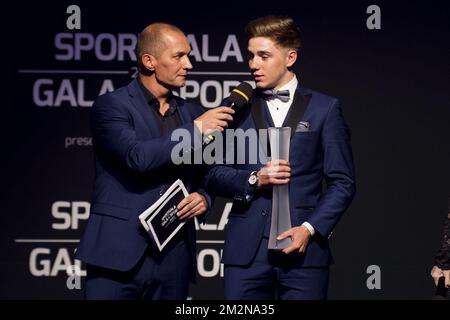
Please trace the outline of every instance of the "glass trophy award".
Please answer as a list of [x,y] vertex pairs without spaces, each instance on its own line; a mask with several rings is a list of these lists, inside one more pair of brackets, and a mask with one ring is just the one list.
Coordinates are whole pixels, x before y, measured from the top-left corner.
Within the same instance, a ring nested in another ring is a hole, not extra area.
[[[282,240],[277,240],[277,236],[291,228],[291,222],[289,202],[289,186],[287,183],[282,185],[273,185],[272,208],[271,225],[268,245],[268,249],[282,250],[291,244],[291,238],[289,237]],[[268,127],[271,155],[271,160],[289,160],[289,153],[291,133],[291,127]]]

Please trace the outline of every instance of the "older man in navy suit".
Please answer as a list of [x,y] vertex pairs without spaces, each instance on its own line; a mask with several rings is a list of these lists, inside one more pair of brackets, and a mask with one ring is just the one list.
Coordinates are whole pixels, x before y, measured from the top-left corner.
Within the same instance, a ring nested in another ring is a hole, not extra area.
[[[171,133],[177,129],[187,130],[193,136],[209,130],[223,130],[234,111],[230,108],[222,107],[204,113],[200,106],[188,103],[172,94],[172,89],[184,86],[188,72],[192,67],[189,58],[190,47],[187,38],[179,28],[165,23],[154,23],[145,28],[138,36],[137,53],[140,72],[138,77],[127,86],[98,97],[92,108],[92,128],[95,158],[95,185],[89,221],[77,251],[77,258],[87,263],[86,299],[187,299],[189,279],[194,277],[195,253],[195,229],[192,217],[204,214],[211,205],[210,197],[201,187],[199,181],[201,166],[175,165],[171,158],[172,148],[179,142],[171,140]],[[180,219],[187,219],[187,223],[161,252],[140,224],[138,215],[155,202],[176,179],[181,179],[191,193],[178,206]]]
[[[292,68],[297,59],[300,42],[299,31],[292,18],[287,17],[267,16],[250,22],[245,29],[248,35],[249,66],[256,85],[250,106],[241,117],[236,117],[235,127],[245,130],[266,129],[270,127],[291,127],[290,154],[289,161],[250,162],[252,145],[248,143],[243,147],[238,145],[234,153],[245,159],[244,163],[217,165],[208,172],[207,187],[211,193],[235,199],[225,233],[225,246],[223,256],[225,267],[225,298],[230,299],[325,299],[327,295],[329,268],[332,258],[328,243],[332,231],[351,202],[355,192],[355,181],[349,130],[344,121],[341,109],[337,99],[301,86]],[[289,183],[291,228],[277,236],[280,240],[288,237],[292,240],[290,246],[282,250],[268,250],[268,242],[271,222],[272,186]],[[259,145],[267,156],[268,147],[260,139]],[[323,191],[324,180],[327,186]]]

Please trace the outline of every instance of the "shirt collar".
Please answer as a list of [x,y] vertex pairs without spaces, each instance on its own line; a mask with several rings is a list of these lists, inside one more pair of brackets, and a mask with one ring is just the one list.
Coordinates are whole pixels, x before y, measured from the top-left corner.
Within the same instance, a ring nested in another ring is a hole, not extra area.
[[[144,98],[148,105],[154,108],[159,114],[159,105],[158,101],[154,95],[146,88],[139,77],[138,76],[137,80],[142,92],[144,96]],[[170,115],[174,113],[177,109],[177,102],[175,98],[175,97],[171,91],[169,91],[169,95],[167,101],[168,102],[170,107],[169,108],[165,115]]]
[[293,98],[298,85],[298,81],[296,75],[294,74],[293,78],[287,83],[278,89],[279,90],[287,90],[289,91],[290,97],[289,101],[292,101]]

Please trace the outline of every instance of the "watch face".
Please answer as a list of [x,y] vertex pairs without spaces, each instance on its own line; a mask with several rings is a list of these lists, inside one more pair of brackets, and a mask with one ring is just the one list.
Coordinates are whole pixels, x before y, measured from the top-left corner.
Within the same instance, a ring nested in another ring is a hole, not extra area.
[[254,185],[257,181],[257,176],[255,175],[251,175],[249,179],[249,183],[252,185]]

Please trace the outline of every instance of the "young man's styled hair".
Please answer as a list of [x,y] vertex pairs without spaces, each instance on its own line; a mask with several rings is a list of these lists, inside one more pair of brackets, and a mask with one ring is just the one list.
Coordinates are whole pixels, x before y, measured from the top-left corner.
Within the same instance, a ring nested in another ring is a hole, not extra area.
[[277,46],[287,49],[293,49],[297,50],[301,48],[300,31],[292,18],[283,16],[276,16],[271,15],[258,18],[249,22],[245,28],[245,31],[249,38],[260,37],[266,37],[271,39]]

